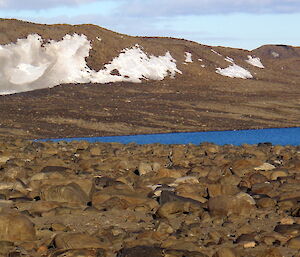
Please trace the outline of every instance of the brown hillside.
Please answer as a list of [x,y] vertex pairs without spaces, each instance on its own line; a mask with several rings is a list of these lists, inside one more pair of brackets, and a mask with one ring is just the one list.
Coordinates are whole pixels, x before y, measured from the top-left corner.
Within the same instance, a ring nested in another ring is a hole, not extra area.
[[[30,138],[53,137],[93,136],[182,131],[193,131],[300,126],[300,48],[282,45],[266,45],[252,51],[221,47],[212,47],[185,40],[169,38],[153,38],[133,37],[116,33],[94,25],[44,25],[14,20],[0,19],[0,44],[7,44],[34,33],[41,35],[44,40],[52,39],[59,40],[67,34],[85,34],[92,43],[92,49],[87,60],[89,66],[97,71],[119,54],[122,49],[139,44],[148,54],[163,55],[168,50],[177,61],[177,66],[183,74],[177,74],[175,79],[168,78],[162,81],[146,81],[140,84],[120,83],[105,85],[96,84],[74,85],[63,85],[50,89],[45,89],[14,95],[0,96],[0,136]],[[255,78],[246,80],[221,76],[215,72],[217,67],[225,68],[231,65],[223,59],[227,56],[234,59],[235,63],[250,71]],[[249,54],[260,58],[266,69],[255,67],[245,62]],[[185,64],[184,52],[192,53],[193,63]],[[95,39],[100,36],[101,42]],[[221,55],[214,53],[212,49]]]

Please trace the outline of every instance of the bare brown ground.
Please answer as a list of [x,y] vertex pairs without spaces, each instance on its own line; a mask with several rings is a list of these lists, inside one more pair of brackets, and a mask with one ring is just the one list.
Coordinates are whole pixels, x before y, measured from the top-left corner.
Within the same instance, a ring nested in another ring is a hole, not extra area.
[[225,79],[226,83],[219,81],[207,84],[203,81],[187,83],[181,78],[174,80],[170,79],[162,82],[148,82],[140,84],[123,83],[102,85],[97,84],[75,85],[64,85],[53,88],[0,97],[0,137],[29,138],[53,138],[91,136],[103,136],[156,133],[219,130],[245,129],[277,127],[287,127],[300,126],[300,89],[299,85],[266,83],[253,80]]

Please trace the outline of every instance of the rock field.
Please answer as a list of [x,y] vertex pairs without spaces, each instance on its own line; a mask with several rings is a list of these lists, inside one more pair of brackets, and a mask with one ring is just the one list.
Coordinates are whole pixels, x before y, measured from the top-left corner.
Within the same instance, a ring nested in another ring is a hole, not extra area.
[[274,146],[269,143],[254,145],[233,146],[229,145],[222,146],[206,143],[199,145],[139,145],[133,144],[72,142],[47,143],[18,140],[1,140],[0,145],[0,168],[1,172],[0,193],[0,256],[52,256],[77,257],[81,256],[94,257],[99,256],[138,257],[147,255],[149,257],[200,257],[204,256],[223,257],[263,257],[300,256],[300,146]]

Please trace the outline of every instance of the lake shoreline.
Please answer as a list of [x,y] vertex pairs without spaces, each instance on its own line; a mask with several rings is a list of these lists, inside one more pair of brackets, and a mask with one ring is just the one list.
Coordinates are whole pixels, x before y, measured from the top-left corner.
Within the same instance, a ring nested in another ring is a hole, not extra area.
[[62,141],[77,141],[100,142],[112,142],[125,143],[150,144],[154,143],[171,144],[190,144],[188,143],[197,144],[207,142],[223,145],[228,144],[238,145],[247,144],[256,144],[266,142],[282,145],[300,145],[300,127],[288,127],[286,128],[272,128],[258,129],[236,130],[213,131],[197,132],[183,132],[147,134],[101,137],[56,138],[50,139],[38,139],[35,141],[55,141],[53,142]]

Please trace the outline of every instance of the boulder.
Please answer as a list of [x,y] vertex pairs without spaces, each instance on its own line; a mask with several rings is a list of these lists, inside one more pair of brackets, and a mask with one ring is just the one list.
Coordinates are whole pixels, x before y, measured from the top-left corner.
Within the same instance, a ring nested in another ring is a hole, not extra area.
[[74,183],[69,183],[71,184],[63,185],[52,185],[54,186],[48,185],[43,187],[41,191],[41,199],[47,201],[65,202],[77,204],[85,204],[90,201],[87,195],[81,188],[78,184]]
[[288,241],[287,246],[290,248],[300,250],[300,236],[293,238]]
[[215,197],[209,199],[208,204],[208,206],[210,214],[224,216],[232,214],[245,215],[245,216],[252,212],[250,211],[255,209],[255,202],[253,198],[249,195],[245,193],[241,192],[237,194],[232,196],[230,195],[223,195]]
[[97,248],[99,249],[80,249],[62,250],[58,250],[50,254],[49,257],[105,257],[107,256],[105,250],[101,249]]
[[81,233],[68,232],[66,233],[62,233],[55,236],[54,241],[56,248],[63,249],[77,249],[96,248],[102,248],[103,244],[97,237],[91,236],[87,234]]
[[282,235],[286,236],[295,237],[300,236],[300,224],[279,224],[281,225],[277,225],[274,229],[274,231]]
[[34,225],[26,216],[18,214],[14,214],[10,213],[8,214],[0,214],[0,240],[13,242],[18,241],[32,241],[36,239],[36,232],[34,226]]
[[193,203],[189,201],[184,202],[182,201],[170,201],[172,202],[167,202],[160,206],[158,210],[157,211],[158,216],[162,218],[172,219],[173,218],[179,215],[185,214],[196,213],[198,214],[196,215],[201,215],[204,211],[202,207],[199,204]]
[[152,257],[161,257],[165,256],[180,257],[186,256],[191,257],[206,257],[208,256],[200,252],[190,251],[184,250],[180,250],[166,249],[154,246],[135,246],[137,247],[128,248],[124,248],[120,250],[117,254],[117,257],[139,257],[143,256]]
[[236,253],[230,248],[224,247],[220,249],[212,256],[215,257],[237,257]]

